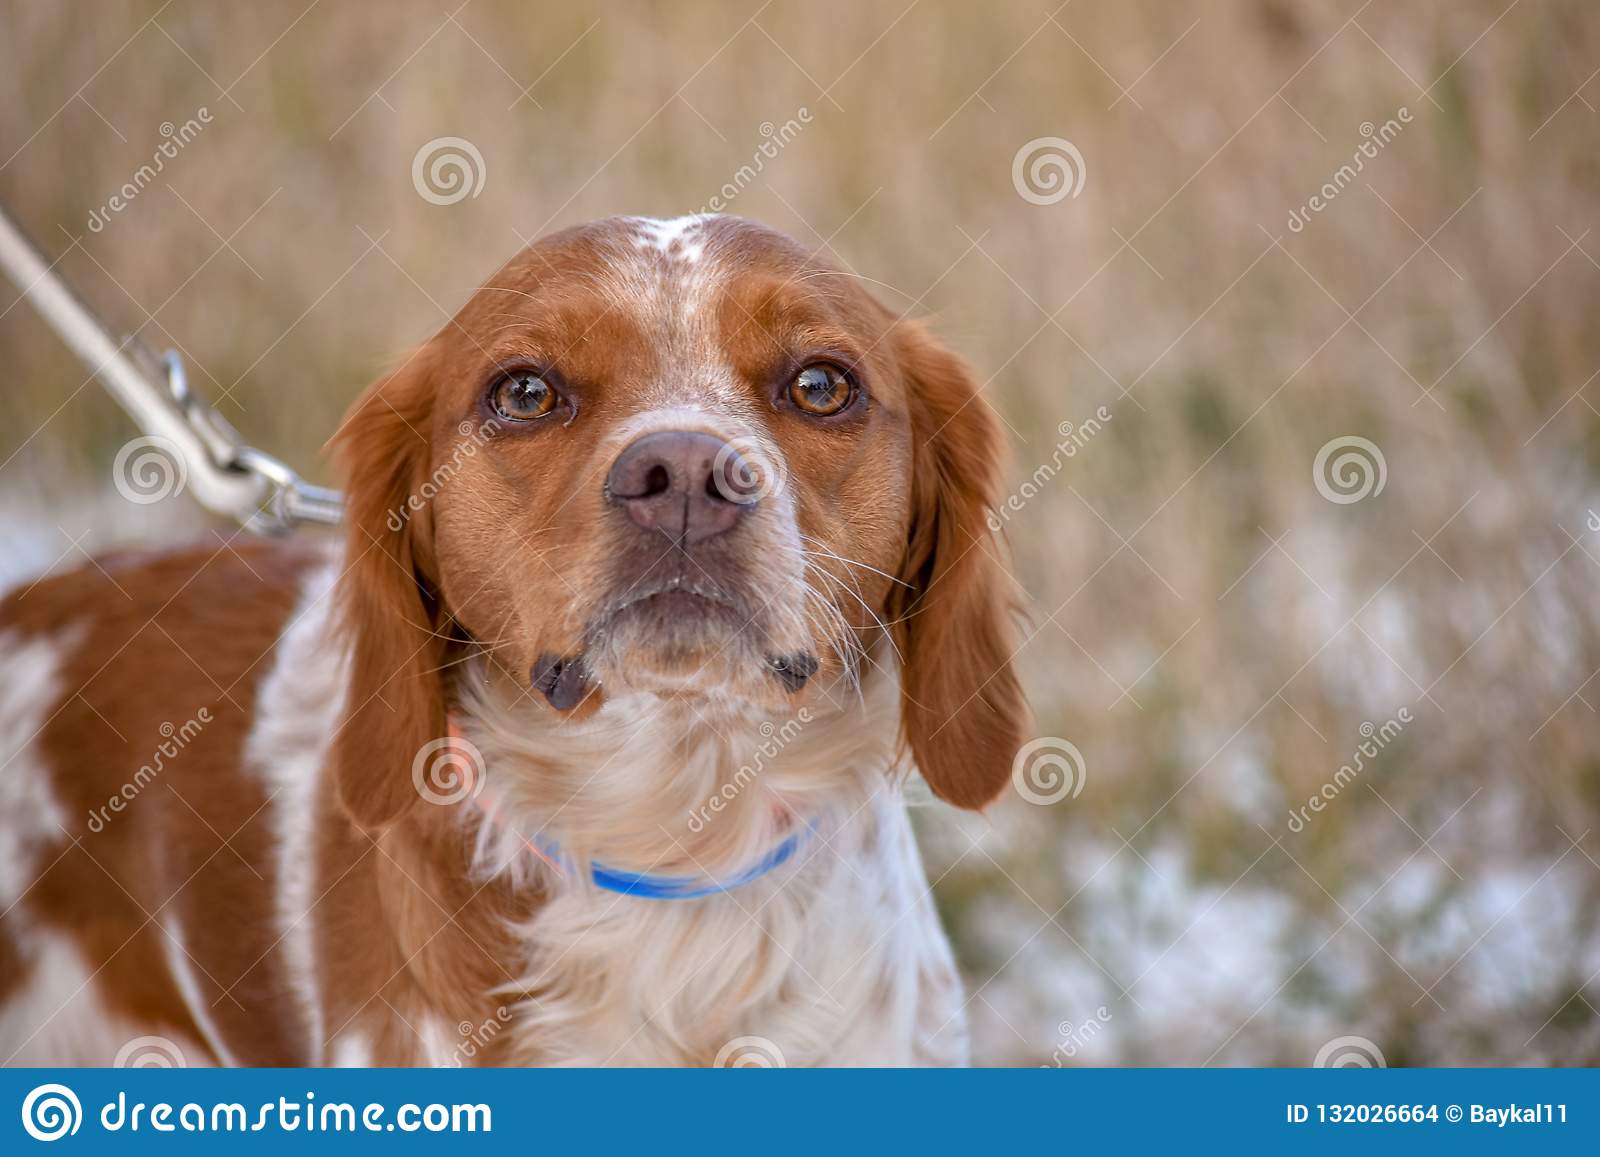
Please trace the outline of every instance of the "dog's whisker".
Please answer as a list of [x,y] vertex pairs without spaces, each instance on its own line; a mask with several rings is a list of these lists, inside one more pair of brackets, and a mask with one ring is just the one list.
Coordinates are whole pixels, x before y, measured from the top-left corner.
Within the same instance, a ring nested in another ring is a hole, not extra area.
[[850,672],[858,670],[861,660],[866,657],[867,650],[860,637],[872,632],[872,628],[858,627],[847,619],[837,605],[820,591],[807,584],[804,589],[808,601],[805,605],[809,619],[809,607],[813,606],[822,614],[824,622],[824,637],[839,656],[842,665]]
[[801,539],[821,548],[824,555],[846,565],[860,568],[871,572],[907,589],[912,589],[911,585],[879,569],[853,559],[840,555],[833,551],[822,541],[802,532],[798,532]]
[[901,579],[896,578],[887,571],[878,570],[877,566],[871,566],[852,558],[847,558],[831,549],[822,539],[814,538],[802,531],[797,531],[802,541],[809,542],[815,546],[822,547],[821,553],[848,566],[855,566],[881,576],[889,581],[910,591],[913,587]]
[[[808,573],[819,575],[830,583],[830,588],[836,586],[854,599],[872,621],[872,626],[860,629],[864,631],[876,631],[882,634],[898,661],[903,661],[903,657],[888,628],[880,616],[861,595],[858,589],[854,590],[838,576],[833,574],[823,567],[812,565],[808,560],[806,564]],[[803,556],[818,557],[812,552],[806,551],[802,548],[796,552]],[[807,582],[806,589],[812,589]]]
[[824,642],[839,658],[841,669],[864,706],[864,693],[858,674],[858,666],[864,652],[850,633],[850,625],[840,617],[837,607],[817,592],[808,590],[807,594],[823,614],[823,621],[820,625],[811,616],[808,604],[803,604],[807,621],[821,636]]

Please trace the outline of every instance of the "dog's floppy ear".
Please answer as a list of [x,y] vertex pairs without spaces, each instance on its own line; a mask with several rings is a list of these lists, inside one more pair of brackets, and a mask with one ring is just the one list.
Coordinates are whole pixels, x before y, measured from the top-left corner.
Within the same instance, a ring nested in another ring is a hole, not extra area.
[[902,737],[931,788],[940,798],[964,808],[982,808],[1005,787],[1026,726],[1027,709],[1013,669],[1015,591],[989,520],[999,491],[1003,438],[997,418],[982,398],[969,367],[915,322],[896,324],[893,346],[908,385],[913,443],[912,513],[898,606],[893,608],[902,663]]
[[338,793],[352,819],[366,829],[378,828],[394,820],[419,797],[410,768],[425,745],[447,734],[440,669],[444,650],[437,615],[431,510],[423,499],[429,466],[432,395],[424,349],[398,370],[374,383],[354,402],[332,444],[346,483],[346,556],[339,589],[340,621],[350,659],[346,707],[332,750]]

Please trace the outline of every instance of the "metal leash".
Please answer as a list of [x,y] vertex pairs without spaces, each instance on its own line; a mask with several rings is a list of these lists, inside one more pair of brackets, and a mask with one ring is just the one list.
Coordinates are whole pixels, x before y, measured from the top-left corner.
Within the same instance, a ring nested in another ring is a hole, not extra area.
[[69,288],[0,205],[0,266],[72,351],[76,353],[145,435],[159,439],[183,458],[189,487],[203,507],[237,521],[256,533],[283,533],[303,523],[335,524],[341,519],[342,501],[339,492],[305,482],[282,461],[245,443],[238,431],[189,388],[181,360],[173,350],[158,359],[134,334],[117,343],[109,329]]

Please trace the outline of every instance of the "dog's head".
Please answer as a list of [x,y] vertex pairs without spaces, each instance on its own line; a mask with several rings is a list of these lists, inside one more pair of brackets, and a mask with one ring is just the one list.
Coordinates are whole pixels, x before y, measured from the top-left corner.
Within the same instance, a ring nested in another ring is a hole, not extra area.
[[1010,666],[1009,583],[986,520],[997,489],[1001,435],[966,366],[916,324],[896,318],[849,276],[781,234],[735,217],[694,217],[672,222],[616,218],[564,231],[532,245],[496,274],[443,330],[355,402],[336,440],[348,487],[345,617],[353,654],[351,701],[335,745],[341,796],[359,823],[382,825],[416,798],[405,769],[422,746],[444,734],[446,658],[458,642],[484,649],[555,712],[580,717],[627,693],[785,708],[899,672],[903,738],[934,792],[957,805],[981,807],[1003,787],[1020,738],[1024,706]]

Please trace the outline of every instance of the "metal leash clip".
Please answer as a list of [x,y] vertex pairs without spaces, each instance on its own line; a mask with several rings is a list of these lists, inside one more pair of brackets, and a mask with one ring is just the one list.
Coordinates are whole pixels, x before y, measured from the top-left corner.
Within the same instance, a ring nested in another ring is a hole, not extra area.
[[115,342],[109,329],[69,288],[6,213],[0,207],[0,263],[25,296],[155,445],[182,458],[190,491],[205,508],[235,520],[252,533],[283,533],[303,523],[335,524],[340,520],[342,503],[338,492],[305,482],[283,461],[245,443],[238,431],[190,389],[181,360],[174,351],[157,360],[134,336]]
[[205,447],[208,465],[219,471],[244,474],[259,480],[265,495],[253,505],[228,512],[250,530],[260,533],[282,533],[293,529],[302,522],[336,525],[342,514],[342,500],[339,492],[306,482],[282,460],[246,443],[236,429],[189,388],[186,372],[178,352],[169,350],[161,358],[168,393]]

